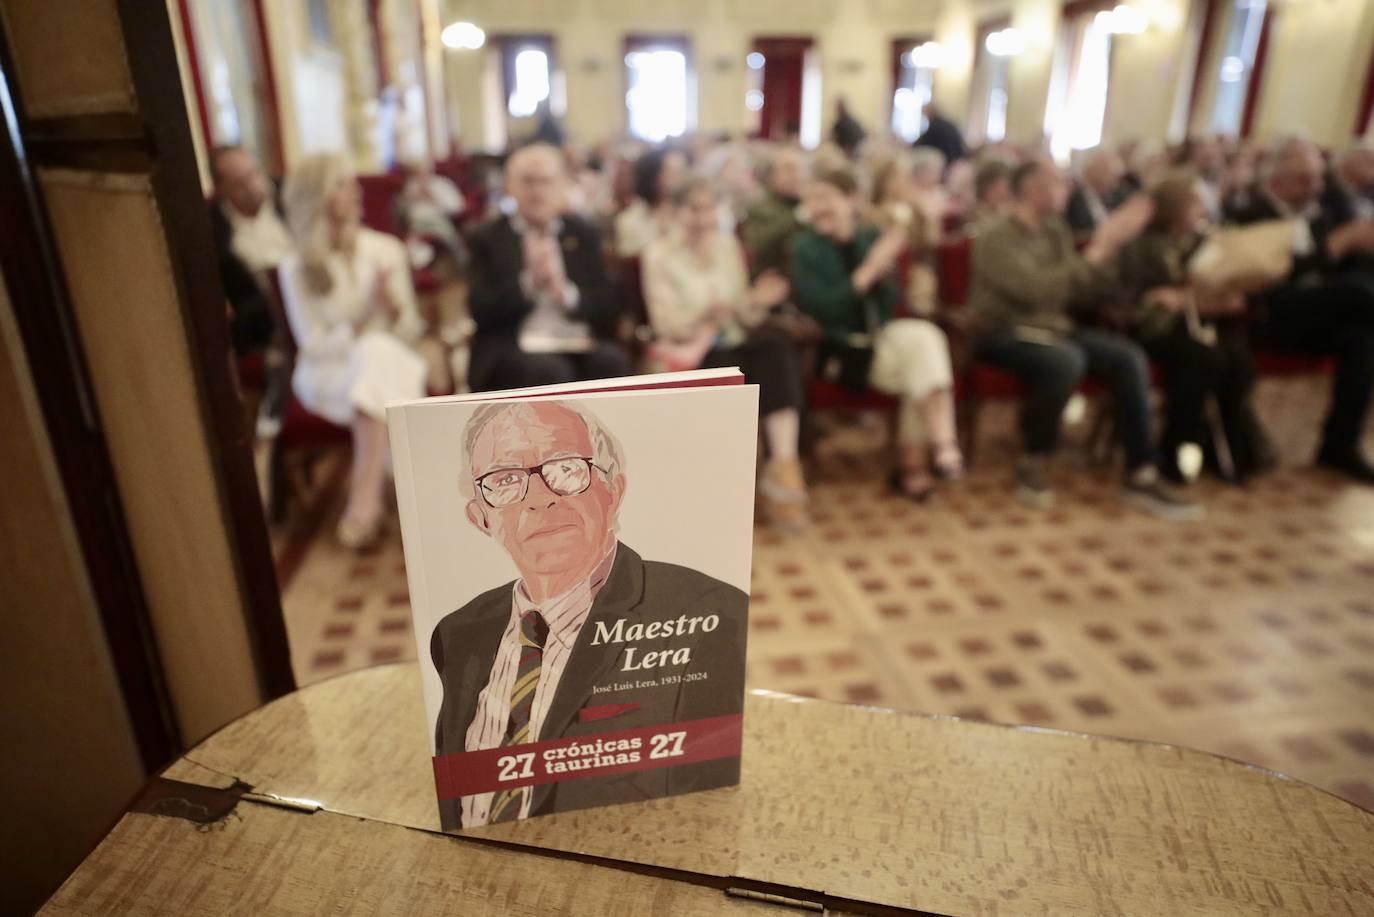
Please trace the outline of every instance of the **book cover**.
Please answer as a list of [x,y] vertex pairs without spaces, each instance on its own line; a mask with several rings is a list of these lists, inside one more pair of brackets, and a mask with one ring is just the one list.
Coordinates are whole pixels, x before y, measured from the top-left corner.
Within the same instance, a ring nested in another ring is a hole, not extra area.
[[387,407],[403,540],[442,827],[449,831],[595,806],[628,803],[738,783],[755,478],[758,391],[733,370],[677,374],[416,401]]

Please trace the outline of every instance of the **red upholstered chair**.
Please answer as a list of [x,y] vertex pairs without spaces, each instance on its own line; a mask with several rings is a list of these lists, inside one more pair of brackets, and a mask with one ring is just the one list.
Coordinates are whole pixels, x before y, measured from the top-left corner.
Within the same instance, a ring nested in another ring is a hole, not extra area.
[[1306,375],[1331,375],[1335,370],[1335,361],[1331,356],[1284,351],[1260,351],[1255,354],[1256,371],[1260,376],[1273,377],[1290,377]]
[[398,234],[396,223],[394,206],[396,196],[404,186],[405,178],[401,173],[392,172],[378,175],[359,175],[358,180],[362,196],[362,223],[374,230],[394,235]]

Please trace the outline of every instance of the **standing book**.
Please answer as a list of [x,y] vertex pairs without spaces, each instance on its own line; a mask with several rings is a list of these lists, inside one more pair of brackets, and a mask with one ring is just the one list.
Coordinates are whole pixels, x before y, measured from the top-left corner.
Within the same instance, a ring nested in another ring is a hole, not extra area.
[[757,434],[757,389],[731,368],[401,402],[387,409],[408,579],[442,828],[449,831],[596,806],[628,803],[737,784],[739,777]]

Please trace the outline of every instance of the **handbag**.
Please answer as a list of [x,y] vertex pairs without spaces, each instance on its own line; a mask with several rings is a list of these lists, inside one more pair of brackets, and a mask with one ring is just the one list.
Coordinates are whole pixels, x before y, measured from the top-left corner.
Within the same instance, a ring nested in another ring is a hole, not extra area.
[[1187,263],[1188,276],[1196,286],[1210,294],[1261,292],[1283,281],[1292,271],[1294,248],[1303,225],[1299,219],[1277,219],[1215,230],[1200,246]]

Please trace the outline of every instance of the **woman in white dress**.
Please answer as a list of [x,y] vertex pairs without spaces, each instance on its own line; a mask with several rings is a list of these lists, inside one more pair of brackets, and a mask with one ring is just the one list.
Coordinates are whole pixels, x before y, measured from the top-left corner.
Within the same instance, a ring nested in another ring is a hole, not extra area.
[[397,238],[361,226],[361,195],[354,173],[346,161],[337,155],[314,155],[303,160],[285,182],[284,198],[287,220],[298,250],[281,263],[280,274],[283,302],[298,351],[292,382],[295,395],[309,411],[353,431],[353,456],[348,501],[336,531],[341,543],[356,549],[374,540],[381,527],[388,458],[384,407],[390,401],[423,396],[427,364],[407,343],[416,340],[424,329],[416,305],[405,248]]

